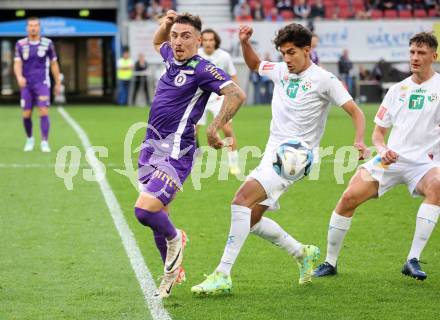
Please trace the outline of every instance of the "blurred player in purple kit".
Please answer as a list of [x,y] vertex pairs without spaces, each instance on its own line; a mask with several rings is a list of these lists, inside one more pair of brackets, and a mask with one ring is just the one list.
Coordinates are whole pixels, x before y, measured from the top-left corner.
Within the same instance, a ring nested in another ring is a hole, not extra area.
[[165,63],[166,70],[158,82],[156,93],[152,103],[146,135],[139,158],[139,174],[140,194],[135,205],[135,215],[142,224],[151,228],[158,248],[164,261],[164,275],[154,297],[167,298],[172,288],[181,276],[181,267],[186,237],[183,231],[175,228],[168,215],[169,205],[191,171],[193,163],[193,157],[196,150],[195,137],[195,126],[202,115],[212,92],[226,97],[219,113],[207,128],[208,144],[217,149],[224,146],[217,131],[231,119],[245,99],[245,94],[229,77],[225,72],[196,54],[201,42],[201,23],[200,18],[187,13],[178,15],[170,9],[153,38],[154,47],[161,55]]
[[32,111],[34,106],[38,107],[40,117],[41,139],[41,151],[46,152],[50,152],[50,148],[48,142],[48,137],[50,125],[48,113],[48,108],[50,104],[50,89],[49,66],[55,79],[55,94],[59,93],[61,86],[60,73],[55,50],[53,43],[50,39],[40,36],[40,22],[38,18],[29,18],[27,21],[27,30],[28,36],[16,42],[15,53],[14,72],[19,86],[21,90],[21,106],[23,110],[23,122],[27,138],[24,151],[32,151],[35,143],[32,131]]

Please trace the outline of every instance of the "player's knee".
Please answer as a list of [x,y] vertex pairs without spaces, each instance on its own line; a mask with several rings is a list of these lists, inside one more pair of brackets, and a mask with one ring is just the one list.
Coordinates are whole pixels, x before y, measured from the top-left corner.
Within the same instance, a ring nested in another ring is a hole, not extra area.
[[428,186],[425,191],[425,195],[426,199],[430,200],[431,203],[435,203],[436,205],[440,205],[440,175],[436,175],[429,179],[429,181]]
[[40,107],[39,110],[39,116],[47,116],[49,112],[49,111],[47,107]]
[[151,212],[157,212],[163,209],[164,207],[163,203],[158,199],[157,198],[145,193],[141,193],[141,194],[137,201],[136,202],[135,206],[144,210]]
[[356,193],[350,190],[346,190],[343,194],[339,202],[340,211],[342,211],[341,214],[346,211],[351,211],[355,209],[359,204],[359,198]]

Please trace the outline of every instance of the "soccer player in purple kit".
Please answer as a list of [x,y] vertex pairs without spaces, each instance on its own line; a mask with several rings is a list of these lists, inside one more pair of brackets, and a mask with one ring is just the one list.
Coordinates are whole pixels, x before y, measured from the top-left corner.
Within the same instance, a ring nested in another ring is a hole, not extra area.
[[211,147],[218,149],[224,146],[217,132],[231,119],[246,98],[244,93],[229,77],[225,72],[196,54],[201,42],[201,22],[199,17],[186,13],[177,15],[173,10],[169,10],[165,18],[153,37],[154,48],[160,53],[165,63],[166,71],[159,80],[151,108],[146,135],[139,157],[139,174],[140,194],[135,205],[135,214],[140,223],[151,228],[158,248],[164,261],[164,275],[154,297],[167,298],[179,276],[186,236],[183,231],[175,228],[168,215],[170,204],[190,173],[192,168],[196,148],[195,141],[195,126],[202,115],[212,92],[225,96],[220,112],[207,128],[208,142]]
[[40,35],[40,22],[38,18],[32,17],[27,19],[27,37],[17,41],[15,51],[14,72],[21,91],[21,106],[23,110],[23,122],[27,138],[24,150],[25,152],[33,150],[35,142],[32,132],[32,111],[34,106],[38,107],[40,119],[41,137],[41,152],[50,152],[50,148],[48,142],[48,137],[50,124],[48,113],[48,108],[50,104],[50,89],[49,66],[55,80],[55,95],[59,92],[61,87],[61,83],[59,67],[53,41]]

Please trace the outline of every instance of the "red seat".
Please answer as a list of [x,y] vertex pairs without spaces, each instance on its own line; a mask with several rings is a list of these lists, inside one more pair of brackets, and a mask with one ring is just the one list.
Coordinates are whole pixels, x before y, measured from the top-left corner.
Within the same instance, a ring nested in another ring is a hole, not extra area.
[[384,13],[384,18],[389,19],[395,19],[399,16],[398,15],[396,10],[386,10]]
[[286,21],[293,20],[294,16],[294,15],[293,11],[286,10],[282,10],[281,13],[281,15],[284,21]]
[[416,9],[414,12],[414,17],[417,18],[425,18],[426,16],[426,11],[423,9]]
[[381,10],[372,10],[371,13],[371,18],[374,19],[379,19],[383,18],[383,14]]
[[336,8],[337,7],[342,10],[343,9],[349,8],[350,5],[348,1],[340,0],[338,0],[336,4]]
[[429,12],[429,17],[436,17],[437,15],[437,10],[435,9],[430,9]]
[[339,15],[340,18],[350,18],[354,16],[354,14],[351,9],[347,7],[348,8],[340,8]]
[[400,10],[399,13],[399,18],[406,19],[412,18],[412,14],[411,10]]

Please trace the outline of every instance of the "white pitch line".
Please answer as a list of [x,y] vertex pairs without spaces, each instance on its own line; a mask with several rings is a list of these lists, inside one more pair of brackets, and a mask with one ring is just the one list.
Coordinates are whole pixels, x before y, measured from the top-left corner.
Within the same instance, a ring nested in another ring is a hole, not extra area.
[[[97,181],[99,185],[112,218],[115,226],[123,243],[124,248],[140,285],[142,291],[148,308],[154,320],[171,320],[170,316],[164,308],[160,299],[153,298],[153,294],[156,288],[153,278],[144,260],[140,250],[136,242],[135,238],[126,221],[119,204],[106,178]],[[58,107],[58,111],[68,124],[72,127],[79,137],[85,150],[92,146],[86,133],[74,119],[69,114],[64,108]],[[93,153],[90,153],[89,163],[92,169],[96,172],[97,176],[104,176],[99,161]]]
[[[21,163],[0,163],[0,168],[8,168],[6,169],[13,168],[52,168],[59,167],[64,168],[67,166],[64,164],[57,165],[55,164],[43,164],[33,163],[29,164]],[[73,165],[69,165],[69,168],[75,167],[84,168],[89,168],[90,164],[86,163],[88,164],[81,164],[78,166]],[[118,165],[111,163],[107,164],[105,164],[105,167],[116,168],[122,167],[122,165]]]

